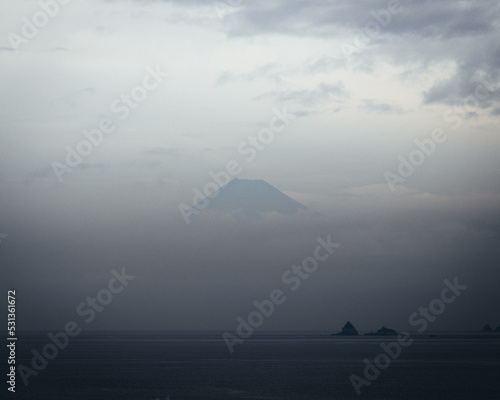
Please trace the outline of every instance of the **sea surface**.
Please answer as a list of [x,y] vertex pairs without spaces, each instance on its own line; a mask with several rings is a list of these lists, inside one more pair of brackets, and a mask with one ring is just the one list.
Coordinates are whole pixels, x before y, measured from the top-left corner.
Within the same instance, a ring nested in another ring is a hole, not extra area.
[[[68,345],[35,376],[30,376],[26,387],[18,374],[15,394],[8,392],[5,381],[1,399],[71,400],[114,399],[157,400],[208,399],[306,399],[310,400],[377,399],[417,400],[440,399],[500,399],[500,335],[440,334],[412,335],[413,343],[402,349],[401,354],[388,365],[370,385],[361,387],[361,396],[357,395],[349,379],[353,373],[364,379],[365,359],[373,360],[383,351],[380,344],[394,342],[394,338],[370,337],[347,338],[331,336],[322,332],[302,333],[256,333],[243,343],[235,346],[234,353],[230,353],[222,338],[222,333],[157,333],[108,332],[104,333],[83,333],[69,341]],[[31,368],[33,348],[40,352],[49,341],[46,333],[19,334],[16,352],[18,369],[21,364]]]

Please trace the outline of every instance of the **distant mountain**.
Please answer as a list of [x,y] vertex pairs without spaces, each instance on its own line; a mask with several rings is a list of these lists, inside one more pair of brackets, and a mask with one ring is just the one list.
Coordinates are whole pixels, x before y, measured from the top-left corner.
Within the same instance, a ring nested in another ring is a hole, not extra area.
[[263,180],[248,180],[235,178],[217,191],[208,200],[209,202],[205,209],[246,217],[255,218],[261,214],[267,212],[274,212],[285,215],[290,215],[294,214],[300,210],[306,210],[305,206],[294,200]]
[[488,324],[486,324],[481,331],[482,332],[491,332],[493,331],[490,325]]

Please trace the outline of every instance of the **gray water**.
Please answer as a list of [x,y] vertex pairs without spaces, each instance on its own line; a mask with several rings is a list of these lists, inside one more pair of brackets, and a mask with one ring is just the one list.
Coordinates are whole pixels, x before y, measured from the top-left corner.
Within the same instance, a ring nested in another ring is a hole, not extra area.
[[[360,397],[356,393],[349,379],[352,373],[364,378],[364,358],[372,361],[382,350],[379,344],[392,342],[395,338],[365,337],[352,338],[334,337],[319,333],[255,334],[243,344],[236,345],[234,354],[230,354],[220,333],[83,333],[72,341],[36,376],[31,376],[26,387],[18,374],[16,395],[9,393],[4,398],[66,400],[115,399],[173,400],[190,399],[360,399],[500,399],[500,340],[499,336],[459,335],[413,336],[414,341],[409,347],[403,348],[401,354],[367,386],[362,387]],[[40,351],[49,341],[45,333],[22,335],[18,340],[17,363],[31,368],[32,348]]]

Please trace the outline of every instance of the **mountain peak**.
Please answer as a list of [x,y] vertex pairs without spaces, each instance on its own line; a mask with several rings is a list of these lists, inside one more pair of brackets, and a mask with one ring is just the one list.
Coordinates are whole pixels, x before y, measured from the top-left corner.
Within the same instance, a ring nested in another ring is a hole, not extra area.
[[289,215],[294,214],[300,210],[306,209],[306,207],[283,193],[272,185],[263,180],[253,180],[234,178],[229,182],[211,195],[207,200],[209,201],[208,205],[205,209],[241,216],[255,218],[261,214],[267,212],[276,212],[280,214]]

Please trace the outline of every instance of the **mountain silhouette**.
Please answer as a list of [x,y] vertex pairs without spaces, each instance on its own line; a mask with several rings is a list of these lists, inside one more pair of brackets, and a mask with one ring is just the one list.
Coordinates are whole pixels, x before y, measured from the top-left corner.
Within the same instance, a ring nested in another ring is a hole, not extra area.
[[357,330],[354,326],[350,321],[347,321],[343,328],[342,327],[342,331],[338,333],[331,335],[340,336],[357,336],[359,335]]
[[248,180],[235,178],[214,193],[210,197],[205,199],[200,202],[208,201],[206,209],[239,216],[253,218],[257,218],[263,213],[270,212],[274,212],[285,215],[290,215],[294,214],[300,210],[305,210],[306,207],[283,193],[273,186],[263,180]]
[[394,330],[390,328],[384,327],[382,327],[382,328],[376,331],[375,333],[373,332],[366,333],[365,336],[396,336],[398,335],[397,331]]

